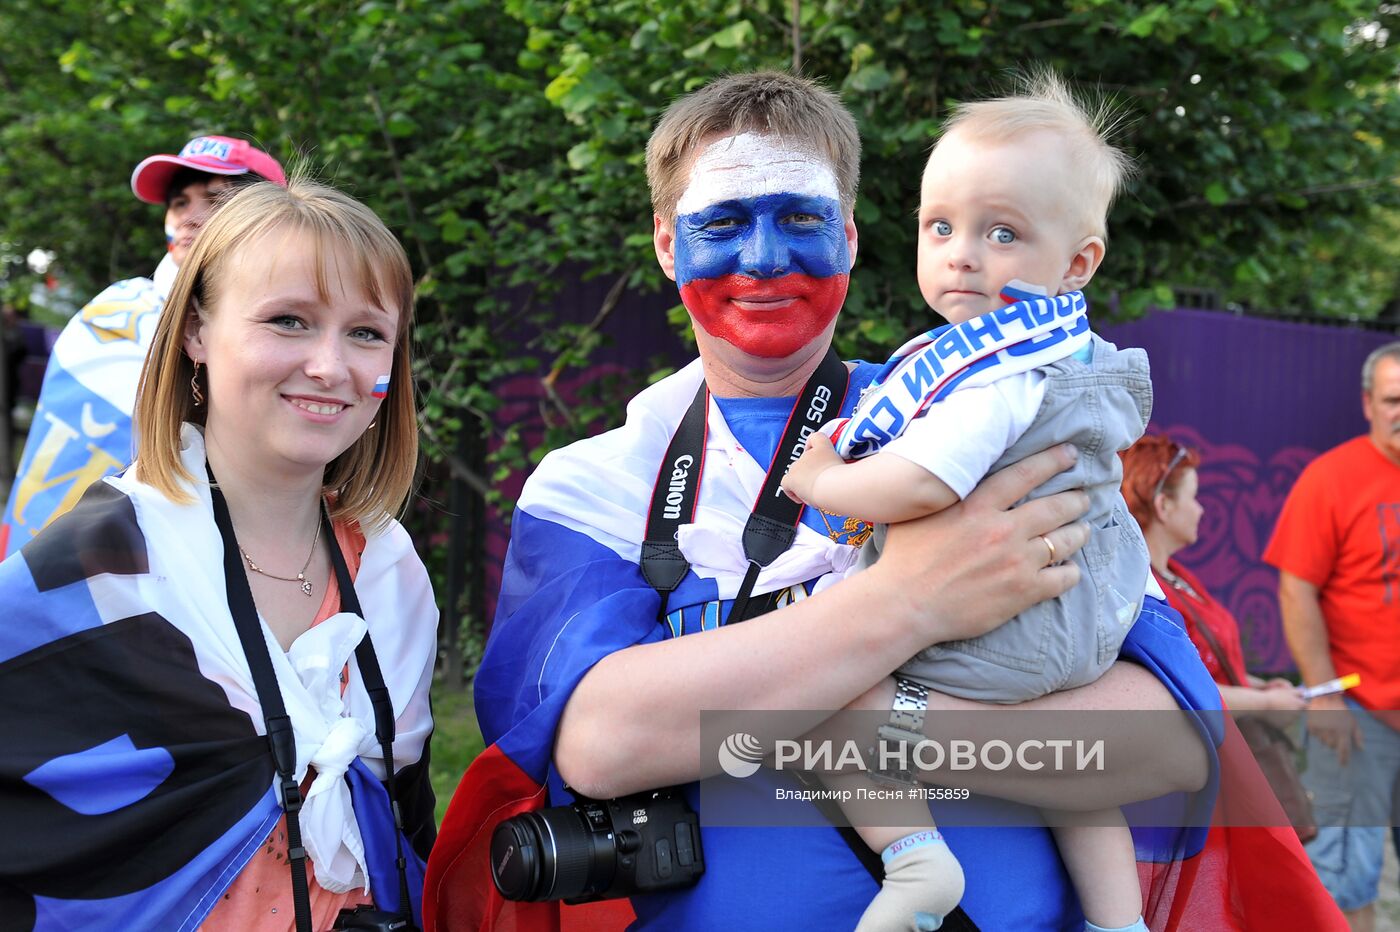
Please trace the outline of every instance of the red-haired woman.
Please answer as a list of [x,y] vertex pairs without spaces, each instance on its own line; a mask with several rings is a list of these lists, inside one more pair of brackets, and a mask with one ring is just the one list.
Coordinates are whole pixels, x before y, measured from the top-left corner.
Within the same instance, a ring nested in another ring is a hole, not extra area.
[[1278,678],[1267,680],[1248,674],[1245,668],[1238,623],[1229,610],[1209,594],[1197,577],[1171,558],[1179,550],[1196,542],[1203,509],[1197,498],[1199,453],[1160,435],[1148,435],[1122,454],[1124,473],[1122,491],[1130,510],[1141,526],[1149,551],[1152,567],[1170,603],[1185,618],[1188,633],[1217,684],[1227,707],[1236,712],[1284,713],[1273,717],[1275,724],[1284,724],[1305,705],[1289,681]]

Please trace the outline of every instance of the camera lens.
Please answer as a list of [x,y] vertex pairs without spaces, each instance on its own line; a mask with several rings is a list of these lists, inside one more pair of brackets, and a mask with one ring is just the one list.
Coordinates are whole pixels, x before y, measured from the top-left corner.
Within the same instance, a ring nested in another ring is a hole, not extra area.
[[533,901],[567,899],[599,893],[607,888],[616,873],[616,855],[610,831],[590,830],[590,822],[573,807],[558,807],[518,815],[499,824],[492,836],[491,859],[493,881],[506,899]]
[[491,846],[491,866],[494,883],[504,898],[515,901],[539,899],[542,855],[538,833],[532,823],[533,812],[503,821],[494,831]]

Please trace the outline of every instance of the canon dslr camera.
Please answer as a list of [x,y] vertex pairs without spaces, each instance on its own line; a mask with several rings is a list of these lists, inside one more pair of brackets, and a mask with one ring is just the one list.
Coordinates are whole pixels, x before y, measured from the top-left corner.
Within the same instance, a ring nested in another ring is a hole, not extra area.
[[524,813],[504,821],[494,831],[491,846],[491,864],[494,883],[504,898],[519,901],[561,900],[574,904],[692,886],[704,872],[697,818],[676,786],[604,801],[578,797],[576,804]]

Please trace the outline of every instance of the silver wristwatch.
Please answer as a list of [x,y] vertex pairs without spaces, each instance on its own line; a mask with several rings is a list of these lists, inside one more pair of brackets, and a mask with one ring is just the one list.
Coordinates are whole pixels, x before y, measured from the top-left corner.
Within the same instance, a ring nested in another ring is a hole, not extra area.
[[[877,738],[887,746],[899,744],[912,745],[924,740],[923,723],[927,711],[928,689],[919,683],[896,676],[896,689],[889,720],[877,729]],[[905,767],[891,770],[878,770],[881,759],[878,745],[870,750],[869,761],[870,765],[869,776],[878,782],[890,785],[909,786],[918,782],[908,764],[912,750],[908,747],[903,751]]]

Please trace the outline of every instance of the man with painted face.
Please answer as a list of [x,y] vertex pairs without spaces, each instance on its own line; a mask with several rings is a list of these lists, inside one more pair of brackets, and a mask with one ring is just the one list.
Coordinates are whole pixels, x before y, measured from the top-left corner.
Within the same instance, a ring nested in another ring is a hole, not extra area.
[[220,136],[200,136],[189,141],[178,154],[155,154],[138,163],[131,177],[132,191],[140,201],[165,206],[164,223],[166,253],[150,278],[138,277],[116,282],[100,293],[69,321],[52,350],[25,451],[0,524],[0,560],[18,550],[54,519],[71,509],[91,483],[128,465],[132,452],[132,417],[141,369],[159,312],[179,267],[219,200],[241,185],[264,179],[285,186],[284,170],[273,157],[243,140]]
[[[891,527],[884,558],[870,570],[840,580],[870,529],[855,519],[801,511],[789,546],[751,561],[745,526],[801,447],[786,425],[849,412],[878,366],[840,363],[829,349],[858,245],[853,212],[860,148],[854,120],[833,94],[805,79],[772,72],[727,76],[672,104],[652,135],[647,154],[657,260],[678,285],[694,327],[700,358],[632,399],[625,426],[549,454],[527,483],[515,514],[496,620],[476,682],[476,706],[488,747],[468,770],[445,818],[425,884],[427,929],[544,928],[559,918],[558,903],[504,903],[490,881],[489,844],[494,826],[509,816],[581,795],[602,799],[678,784],[698,807],[697,779],[717,771],[714,755],[701,755],[700,710],[811,709],[809,728],[846,705],[889,712],[896,695],[890,673],[925,644],[976,636],[1077,583],[1073,565],[1048,565],[1044,535],[1062,558],[1085,543],[1084,494],[1073,490],[1010,507],[1074,460],[1066,446],[1044,451],[984,480],[962,503],[935,516]],[[638,929],[853,928],[878,886],[836,830],[807,828],[722,828],[702,824],[704,875],[693,887],[630,898]],[[1049,832],[1042,828],[950,828],[947,834],[968,874],[965,911],[983,929],[1057,929],[1083,920]],[[1185,724],[1181,734],[1142,735],[1102,774],[1050,775],[1042,787],[1087,809],[1202,785],[1208,758]],[[1036,699],[1034,707],[1175,709],[1213,690],[1191,646],[1183,634],[1149,660],[1124,649],[1156,670],[1188,664],[1185,680],[1122,662],[1084,690]],[[769,802],[788,776],[762,770],[735,790]],[[1018,798],[1018,790],[983,771],[979,791]],[[1163,760],[1150,749],[1179,738],[1189,752]],[[683,572],[678,581],[654,573],[658,552]],[[937,714],[927,715],[925,731],[946,740]],[[932,693],[929,710],[952,707]]]
[[[657,253],[666,274],[675,280],[705,351],[722,359],[735,351],[759,359],[782,360],[827,345],[845,294],[856,245],[855,223],[844,216],[835,174],[824,161],[774,137],[746,131],[704,149],[691,171],[692,183],[673,207],[674,216],[668,225],[657,215]],[[744,366],[738,359],[724,369]]]

